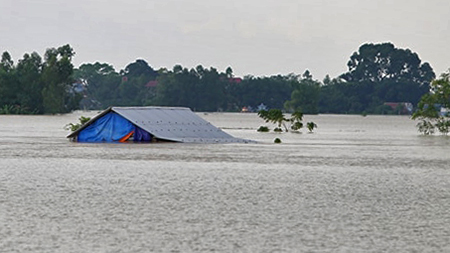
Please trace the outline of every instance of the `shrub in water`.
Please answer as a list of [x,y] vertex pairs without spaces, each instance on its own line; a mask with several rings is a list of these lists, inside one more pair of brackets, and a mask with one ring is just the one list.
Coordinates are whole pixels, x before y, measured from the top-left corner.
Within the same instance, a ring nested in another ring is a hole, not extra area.
[[317,124],[316,124],[313,122],[308,122],[307,125],[307,129],[308,129],[311,134],[316,127],[317,129]]
[[282,132],[284,131],[280,128],[278,127],[276,128],[272,131],[278,132]]
[[261,126],[256,130],[259,132],[269,132],[269,128],[266,126]]

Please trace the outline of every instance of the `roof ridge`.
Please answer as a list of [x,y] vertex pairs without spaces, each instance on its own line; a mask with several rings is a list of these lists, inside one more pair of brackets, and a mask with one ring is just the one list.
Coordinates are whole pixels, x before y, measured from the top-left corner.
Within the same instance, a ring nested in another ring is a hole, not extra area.
[[157,109],[174,110],[187,110],[192,111],[190,108],[186,107],[182,107],[158,106],[111,106],[113,107],[109,107],[114,110],[115,108],[120,109],[130,110],[128,109],[136,110],[153,109]]

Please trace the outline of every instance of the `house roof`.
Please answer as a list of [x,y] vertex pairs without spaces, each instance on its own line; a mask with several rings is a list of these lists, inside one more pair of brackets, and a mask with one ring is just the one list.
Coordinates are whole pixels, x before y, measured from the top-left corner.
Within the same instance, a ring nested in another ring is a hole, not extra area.
[[158,81],[156,80],[151,80],[153,81],[150,81],[144,86],[148,88],[154,87],[157,87],[158,85]]
[[99,118],[112,111],[120,115],[142,129],[150,133],[154,136],[159,139],[181,142],[200,143],[219,143],[242,142],[249,142],[249,141],[233,137],[205,120],[193,112],[189,108],[177,107],[110,107],[93,118],[76,131],[68,135],[68,139],[76,136],[85,128],[94,122]]

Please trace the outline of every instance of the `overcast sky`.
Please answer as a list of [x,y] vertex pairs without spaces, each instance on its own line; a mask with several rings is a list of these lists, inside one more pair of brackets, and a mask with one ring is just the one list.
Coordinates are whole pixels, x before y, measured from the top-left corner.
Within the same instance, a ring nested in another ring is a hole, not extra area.
[[275,74],[302,73],[308,68],[316,79],[322,79],[327,74],[334,78],[347,70],[346,64],[350,56],[364,43],[392,42],[396,47],[410,49],[418,54],[422,61],[429,62],[438,75],[450,68],[450,0],[431,0],[425,1],[409,0],[237,0],[86,0],[0,0],[0,52],[9,51],[16,63],[25,53],[37,52],[43,56],[46,48],[70,44],[76,52],[74,63],[77,68],[81,63],[107,62],[119,70],[137,59],[144,59],[155,69],[162,67],[172,68],[176,64],[191,68],[200,64],[206,67],[216,67],[220,72],[231,66],[236,75],[269,76]]

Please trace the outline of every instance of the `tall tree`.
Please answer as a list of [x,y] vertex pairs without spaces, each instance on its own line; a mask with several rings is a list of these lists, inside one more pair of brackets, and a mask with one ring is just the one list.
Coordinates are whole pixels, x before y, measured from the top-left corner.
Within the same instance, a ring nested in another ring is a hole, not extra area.
[[307,114],[318,114],[318,107],[320,91],[320,82],[313,79],[311,74],[307,69],[299,80],[295,80],[293,84],[293,89],[291,96],[291,100],[285,102],[284,106],[287,110],[292,111],[300,111]]
[[11,105],[15,105],[18,103],[18,99],[17,95],[19,92],[19,86],[16,77],[14,63],[9,53],[5,51],[1,56],[0,65],[0,106]]
[[32,52],[34,53],[24,55],[22,60],[19,60],[17,67],[17,77],[18,75],[20,89],[21,91],[18,96],[20,104],[24,112],[33,113],[43,113],[42,98],[42,93],[43,85],[41,77],[42,67],[42,59],[37,52]]
[[82,101],[92,109],[103,109],[113,105],[117,105],[118,95],[118,88],[122,80],[122,77],[115,70],[111,64],[97,62],[93,64],[82,64],[79,68],[74,70],[74,78],[79,82],[83,83],[87,88],[86,98]]
[[76,108],[80,98],[71,92],[70,88],[73,81],[71,77],[73,72],[73,67],[71,60],[75,53],[69,44],[56,49],[54,48],[47,49],[45,55],[45,61],[43,65],[42,78],[44,85],[42,92],[43,98],[43,107],[45,113],[52,113],[50,114],[68,112]]
[[372,97],[378,97],[380,101],[387,102],[410,102],[416,105],[421,96],[429,90],[429,82],[436,77],[431,67],[428,63],[422,63],[417,54],[408,49],[402,49],[396,48],[392,43],[384,43],[380,44],[365,44],[360,47],[359,50],[352,55],[348,63],[349,71],[339,76],[348,83],[357,84],[374,85]]
[[225,73],[220,73],[214,68],[207,69],[200,65],[195,68],[189,70],[178,65],[173,67],[173,71],[167,71],[158,77],[158,83],[156,100],[154,102],[159,105],[182,106],[186,106],[198,111],[215,111],[223,109],[226,105],[226,101],[227,95],[225,91],[228,80]]
[[283,108],[284,102],[290,98],[293,89],[291,77],[289,76],[275,75],[277,76],[263,77],[246,76],[240,83],[232,85],[231,94],[236,98],[237,102],[236,102],[239,107],[248,106],[257,106],[262,103],[271,108]]
[[143,76],[147,77],[152,80],[156,79],[156,78],[158,74],[145,60],[141,59],[137,59],[135,62],[128,64],[122,72],[121,74],[125,76],[131,76],[136,77]]
[[383,43],[381,44],[365,44],[360,47],[359,50],[352,55],[347,65],[348,65],[349,71],[341,75],[341,78],[349,82],[361,82],[365,81],[374,82],[379,82],[387,80],[402,82],[409,81],[415,83],[420,86],[428,86],[429,82],[436,76],[428,63],[422,63],[417,54],[408,49],[399,49],[390,43]]
[[125,69],[121,71],[121,75],[124,77],[122,82],[119,87],[119,98],[120,96],[119,105],[141,105],[145,103],[145,98],[147,97],[149,90],[146,86],[148,82],[156,79],[158,75],[158,72],[154,71],[152,67],[151,68],[145,60],[139,59],[132,63],[128,64]]

